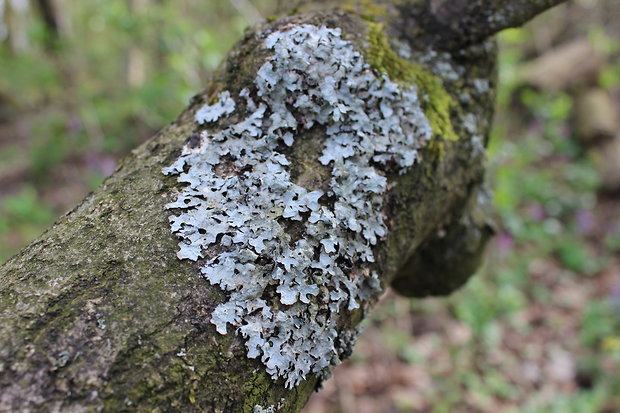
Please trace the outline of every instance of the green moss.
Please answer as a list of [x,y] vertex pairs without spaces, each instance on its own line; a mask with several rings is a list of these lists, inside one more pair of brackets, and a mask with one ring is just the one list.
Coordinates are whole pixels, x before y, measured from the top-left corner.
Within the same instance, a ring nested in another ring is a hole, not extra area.
[[243,413],[252,413],[256,405],[265,405],[265,395],[269,393],[269,388],[271,384],[269,376],[263,371],[259,371],[253,374],[253,378],[246,383],[243,387],[244,392],[246,395],[243,406]]
[[[423,109],[430,122],[435,138],[451,141],[457,141],[458,137],[455,132],[450,117],[450,112],[454,105],[454,101],[443,86],[441,79],[419,65],[401,58],[392,48],[384,32],[384,24],[368,22],[368,39],[369,43],[368,56],[368,61],[374,69],[386,73],[394,81],[401,83],[414,84],[419,88]],[[442,141],[434,138],[429,145],[432,152],[441,153],[443,145]]]
[[385,6],[378,4],[372,0],[346,0],[341,7],[345,10],[359,14],[363,18],[368,21],[373,22],[379,17],[387,16],[387,10]]

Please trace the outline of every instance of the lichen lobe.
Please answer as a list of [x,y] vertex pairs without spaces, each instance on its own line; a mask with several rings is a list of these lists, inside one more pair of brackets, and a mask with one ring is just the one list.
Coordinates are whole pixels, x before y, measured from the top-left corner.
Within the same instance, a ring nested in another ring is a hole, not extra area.
[[[259,70],[253,85],[234,97],[227,91],[222,92],[216,104],[206,105],[197,112],[196,121],[207,126],[199,142],[184,146],[182,156],[163,173],[178,176],[178,181],[187,185],[167,208],[177,211],[170,218],[171,230],[180,238],[178,258],[200,261],[202,276],[229,294],[228,300],[216,307],[210,319],[220,334],[227,334],[230,327],[245,338],[248,357],[260,359],[273,379],[283,378],[290,389],[312,374],[327,375],[331,366],[338,363],[354,341],[355,330],[339,331],[344,310],[354,310],[381,290],[374,266],[373,248],[387,235],[382,212],[387,186],[386,169],[404,174],[418,159],[418,152],[432,137],[431,125],[422,110],[415,85],[399,85],[371,68],[352,44],[342,39],[340,30],[308,25],[291,25],[267,35],[263,46],[273,53]],[[317,125],[326,129],[326,138],[319,162],[332,170],[328,189],[311,191],[293,182],[285,148],[295,145],[296,136]],[[235,112],[241,102],[249,114],[241,121],[216,132],[209,132],[209,125]],[[287,222],[302,226],[301,236],[287,232]],[[221,252],[213,256],[205,253],[216,244]],[[236,173],[221,173],[223,163],[229,165]]]

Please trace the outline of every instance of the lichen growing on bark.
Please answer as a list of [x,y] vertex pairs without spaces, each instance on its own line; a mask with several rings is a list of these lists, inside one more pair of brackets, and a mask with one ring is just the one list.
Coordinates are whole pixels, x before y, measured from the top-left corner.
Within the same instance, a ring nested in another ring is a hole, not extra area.
[[221,117],[233,113],[235,109],[235,101],[231,97],[229,91],[223,91],[218,97],[217,102],[212,105],[206,105],[197,112],[195,116],[196,121],[200,124],[217,121]]
[[[189,185],[168,208],[181,211],[170,218],[171,228],[182,240],[179,244],[179,259],[201,260],[201,272],[207,280],[230,294],[229,299],[214,310],[210,320],[221,334],[227,334],[229,325],[245,338],[249,358],[260,358],[273,378],[283,377],[290,389],[312,373],[323,376],[349,352],[356,335],[355,331],[341,331],[340,313],[345,310],[353,311],[379,291],[378,275],[371,268],[375,260],[373,248],[387,234],[382,212],[387,185],[386,171],[404,173],[417,161],[418,151],[432,138],[431,126],[420,105],[415,84],[398,85],[385,72],[378,76],[352,44],[342,39],[340,30],[304,24],[288,27],[265,36],[264,47],[273,53],[258,71],[253,87],[244,89],[233,99],[227,91],[221,93],[218,101],[199,110],[196,120],[214,121],[233,113],[235,107],[246,107],[247,114],[238,113],[243,120],[216,132],[206,130],[198,138],[190,139],[179,159],[163,172],[179,175],[178,181]],[[325,128],[326,139],[319,162],[332,170],[328,191],[311,191],[292,182],[286,150],[295,144],[297,134],[316,126]],[[289,225],[301,225],[301,233],[288,233]],[[217,252],[210,251],[217,243]]]
[[383,23],[367,22],[369,47],[367,54],[372,67],[388,75],[392,80],[405,84],[414,84],[418,86],[421,95],[422,107],[430,123],[435,135],[449,141],[454,141],[458,139],[450,119],[450,112],[454,104],[452,99],[443,86],[440,78],[422,67],[399,56],[390,44],[384,32]]
[[260,405],[256,405],[253,410],[253,413],[275,413],[275,407],[276,406],[272,405],[268,407],[264,407]]

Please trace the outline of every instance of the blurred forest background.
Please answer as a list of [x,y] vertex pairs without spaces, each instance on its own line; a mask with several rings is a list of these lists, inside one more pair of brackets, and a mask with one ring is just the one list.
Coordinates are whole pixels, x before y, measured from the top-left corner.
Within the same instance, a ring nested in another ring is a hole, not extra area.
[[[335,374],[311,400],[304,413],[469,412],[497,412],[620,413],[620,0],[575,0],[538,18],[525,28],[508,30],[501,35],[500,86],[494,132],[488,154],[489,178],[503,225],[489,250],[486,265],[466,287],[449,298],[407,301],[388,291],[369,320],[351,361],[337,367]],[[60,215],[69,210],[114,171],[117,160],[175,118],[248,25],[272,15],[276,0],[219,0],[215,1],[167,0],[0,0],[0,264],[36,237]]]

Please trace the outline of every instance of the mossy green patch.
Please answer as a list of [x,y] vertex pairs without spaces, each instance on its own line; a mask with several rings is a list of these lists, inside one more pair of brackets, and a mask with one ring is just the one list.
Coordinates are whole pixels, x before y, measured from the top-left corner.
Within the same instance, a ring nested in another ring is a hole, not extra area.
[[256,405],[265,404],[265,395],[269,393],[270,382],[271,380],[269,376],[263,371],[259,371],[253,374],[252,379],[248,380],[243,386],[244,391],[247,396],[243,405],[243,413],[252,413]]
[[343,9],[359,14],[366,20],[373,22],[379,17],[385,16],[387,12],[385,5],[378,4],[372,0],[347,0],[342,6]]
[[[444,87],[440,78],[418,65],[401,58],[392,48],[384,32],[384,25],[380,23],[368,22],[368,40],[370,44],[367,53],[368,61],[373,68],[387,74],[391,80],[401,83],[414,84],[418,87],[422,103],[422,107],[431,125],[435,138],[451,141],[457,141],[458,137],[455,132],[450,117],[450,112],[454,105],[454,101]],[[429,146],[432,151],[442,152],[443,143],[434,138]]]

